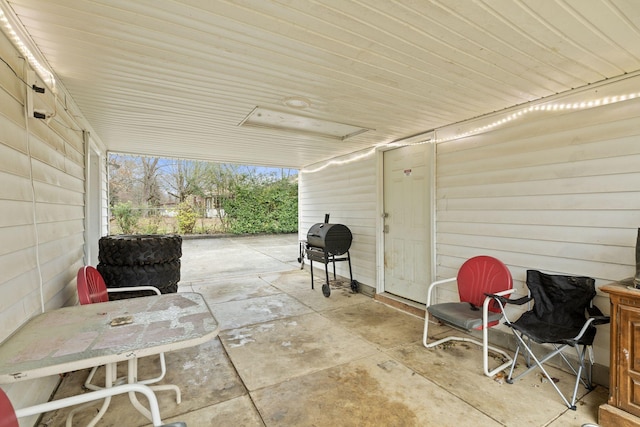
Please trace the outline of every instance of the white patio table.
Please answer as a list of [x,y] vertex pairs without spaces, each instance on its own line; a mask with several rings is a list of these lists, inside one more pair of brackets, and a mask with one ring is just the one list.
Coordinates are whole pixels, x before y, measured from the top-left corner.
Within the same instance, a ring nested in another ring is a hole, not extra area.
[[[106,366],[106,387],[112,386],[111,378],[118,361],[128,361],[128,382],[135,383],[137,374],[137,358],[198,345],[213,339],[219,333],[219,325],[201,294],[194,293],[174,293],[93,304],[70,306],[42,313],[30,320],[0,344],[0,383],[10,383],[104,365]],[[132,404],[150,420],[150,412],[139,403],[134,393],[129,393]],[[94,425],[105,412],[110,402],[108,397],[99,412],[90,425]]]

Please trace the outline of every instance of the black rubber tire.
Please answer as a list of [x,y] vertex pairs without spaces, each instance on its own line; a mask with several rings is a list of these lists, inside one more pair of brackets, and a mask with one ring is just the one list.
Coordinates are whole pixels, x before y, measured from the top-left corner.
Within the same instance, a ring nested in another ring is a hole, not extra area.
[[172,262],[180,259],[182,254],[182,237],[179,235],[115,235],[113,236],[104,236],[99,239],[99,252],[98,257],[100,263],[116,266],[129,266],[146,265],[166,263]]
[[142,297],[157,295],[151,291],[130,291],[132,292],[126,292],[110,293],[108,294],[110,302],[111,301]]
[[[159,289],[161,293],[171,293],[177,291],[177,284],[180,279],[180,260],[170,262],[148,265],[126,266],[116,266],[107,264],[99,263],[97,269],[102,276],[108,288],[113,288],[137,286],[153,286]],[[124,298],[132,298],[131,293],[127,292],[122,294]]]

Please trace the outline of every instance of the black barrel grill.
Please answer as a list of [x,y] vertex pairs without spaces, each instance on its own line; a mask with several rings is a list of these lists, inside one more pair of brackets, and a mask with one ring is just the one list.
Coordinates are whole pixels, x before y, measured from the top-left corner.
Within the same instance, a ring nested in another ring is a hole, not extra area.
[[325,215],[325,222],[315,224],[308,230],[306,242],[301,242],[301,257],[300,261],[302,261],[302,246],[304,243],[306,255],[310,262],[311,280],[311,287],[314,288],[313,261],[322,262],[325,266],[326,283],[322,287],[323,296],[330,297],[329,277],[328,264],[333,264],[333,269],[334,281],[336,278],[336,272],[335,263],[347,261],[349,267],[350,283],[352,291],[357,292],[358,288],[357,283],[353,278],[349,251],[352,241],[352,234],[347,226],[340,224],[332,224],[328,223],[329,215]]

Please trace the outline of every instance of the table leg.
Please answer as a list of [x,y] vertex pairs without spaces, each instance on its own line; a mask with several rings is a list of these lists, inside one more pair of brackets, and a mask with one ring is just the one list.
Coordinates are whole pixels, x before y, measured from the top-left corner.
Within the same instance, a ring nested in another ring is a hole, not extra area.
[[[105,364],[105,388],[109,388],[112,387],[117,375],[117,363]],[[87,427],[93,427],[96,425],[106,412],[110,404],[111,396],[105,398],[103,403],[95,417],[87,424]],[[78,412],[88,407],[96,405],[93,401],[75,408],[70,411],[66,420],[66,427],[72,427],[72,420],[74,415]]]
[[[139,402],[135,393],[129,392],[129,397],[132,404],[138,411],[148,419],[152,420],[151,416],[151,412],[146,408]],[[134,357],[128,360],[128,372],[127,377],[130,384],[137,382],[137,358]]]
[[[136,383],[138,373],[137,358],[128,359],[128,376],[127,378],[129,383]],[[178,386],[170,384],[166,385],[152,385],[148,387],[155,391],[173,390],[176,394],[176,400],[177,404],[181,404],[181,392]],[[130,400],[133,406],[142,414],[150,420],[151,420],[151,414],[138,400],[136,394],[132,392],[133,393],[129,393]]]

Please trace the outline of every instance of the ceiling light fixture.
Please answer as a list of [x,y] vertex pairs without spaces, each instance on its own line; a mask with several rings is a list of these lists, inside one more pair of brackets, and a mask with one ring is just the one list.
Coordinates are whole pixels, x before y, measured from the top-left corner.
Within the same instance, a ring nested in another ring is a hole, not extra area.
[[316,135],[334,139],[343,140],[363,133],[371,129],[352,125],[325,120],[317,119],[296,114],[273,110],[260,107],[255,107],[251,113],[238,125],[241,126],[250,126],[271,129],[291,131]]
[[35,45],[32,43],[30,38],[13,12],[5,2],[0,2],[0,25],[3,31],[15,46],[26,59],[30,65],[42,79],[52,92],[56,93],[56,83],[54,75],[44,65],[46,62]]
[[310,100],[306,98],[298,96],[292,96],[294,97],[290,97],[284,98],[282,102],[285,106],[298,109],[303,109],[308,108],[311,104]]

